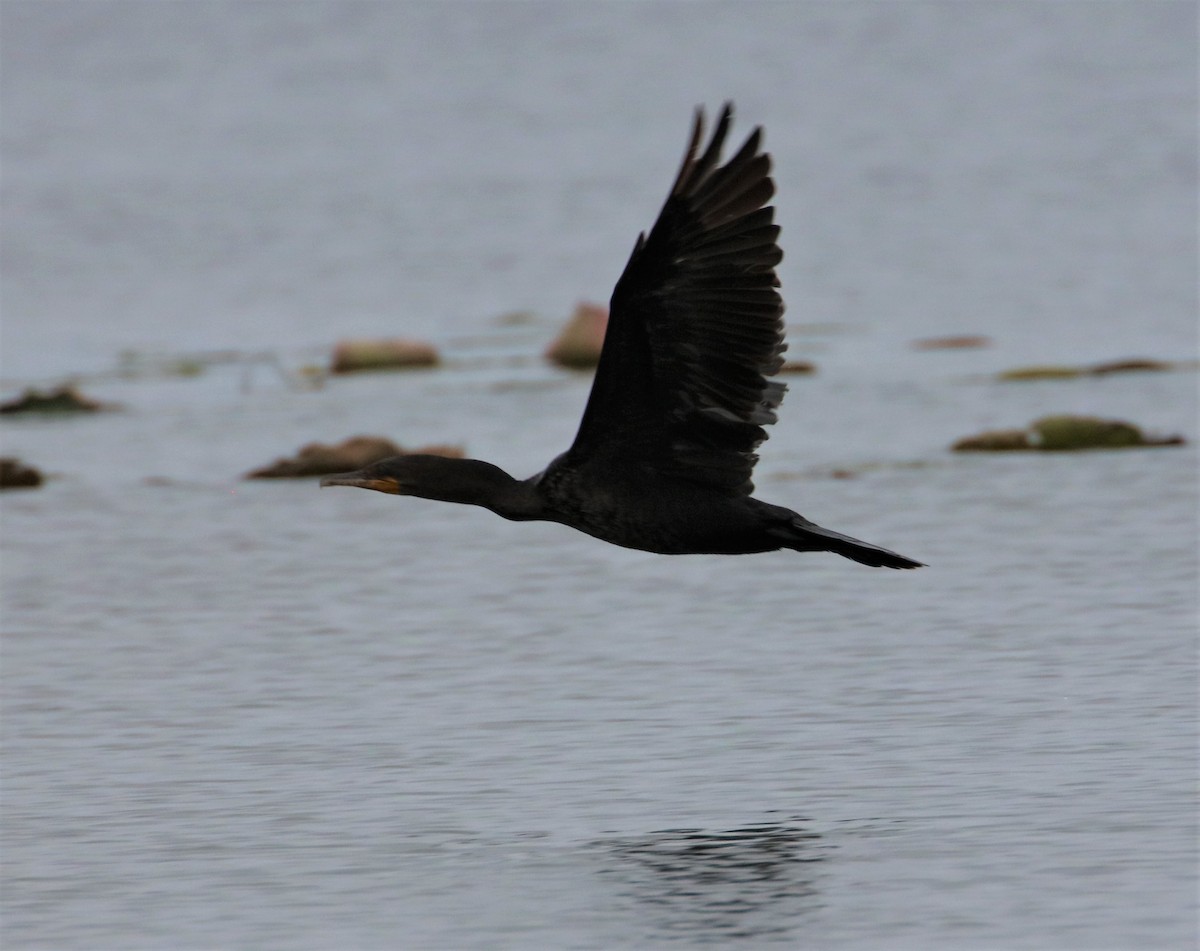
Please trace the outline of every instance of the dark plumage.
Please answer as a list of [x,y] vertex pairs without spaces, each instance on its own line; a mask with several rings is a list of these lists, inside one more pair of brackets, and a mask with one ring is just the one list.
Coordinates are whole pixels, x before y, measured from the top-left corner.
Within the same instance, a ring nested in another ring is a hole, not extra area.
[[782,255],[769,201],[774,192],[768,155],[760,151],[762,128],[756,128],[736,155],[721,166],[720,153],[731,124],[732,108],[726,104],[708,146],[701,153],[704,113],[698,109],[685,159],[654,227],[640,236],[612,295],[608,328],[590,396],[574,444],[539,474],[520,482],[487,462],[418,455],[394,457],[353,473],[326,478],[321,485],[349,485],[392,493],[483,506],[508,519],[556,521],[613,544],[664,554],[827,550],[867,565],[910,569],[920,562],[823,528],[794,512],[751,497],[755,449],[764,439],[786,388],[772,378],[783,361],[783,306],[774,269]]

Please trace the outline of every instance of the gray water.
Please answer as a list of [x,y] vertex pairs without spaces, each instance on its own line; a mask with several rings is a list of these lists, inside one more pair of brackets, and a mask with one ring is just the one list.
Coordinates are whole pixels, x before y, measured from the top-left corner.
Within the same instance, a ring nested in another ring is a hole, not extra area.
[[[4,421],[2,447],[54,475],[45,488],[3,497],[2,930],[6,948],[648,948],[666,946],[943,949],[1190,948],[1196,943],[1196,377],[1190,371],[1000,385],[988,376],[1020,362],[1076,363],[1130,356],[1188,360],[1196,355],[1195,18],[1192,4],[64,4],[1,5],[4,392],[80,374],[89,393],[124,409],[84,419]],[[795,378],[758,470],[759,495],[931,564],[917,572],[872,571],[830,555],[666,558],[611,548],[555,525],[510,525],[483,511],[296,483],[242,483],[238,475],[309,442],[377,432],[409,445],[452,440],[524,477],[569,444],[590,380],[543,366],[538,353],[577,298],[605,299],[638,230],[649,226],[679,158],[692,107],[736,99],[742,132],[761,122],[776,160],[792,355],[817,362],[816,376]],[[402,333],[434,340],[448,355],[442,370],[291,386],[271,363],[217,364],[198,377],[112,376],[120,354],[266,353],[290,374],[344,336]],[[1089,412],[1188,437],[1187,448],[1066,455],[952,456],[947,444],[982,427],[1020,426],[1047,412]],[[975,351],[916,352],[909,341],[937,333],[988,333],[994,345]]]

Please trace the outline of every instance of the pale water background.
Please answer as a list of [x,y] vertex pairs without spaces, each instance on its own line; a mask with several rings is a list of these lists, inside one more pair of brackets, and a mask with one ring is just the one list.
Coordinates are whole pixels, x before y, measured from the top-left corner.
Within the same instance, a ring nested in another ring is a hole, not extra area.
[[[1188,371],[1001,386],[986,376],[1011,365],[1142,356],[1186,360],[1196,356],[1196,22],[1192,3],[707,4],[25,3],[2,3],[3,394],[73,376],[124,411],[83,419],[4,422],[3,449],[55,475],[44,489],[3,497],[2,943],[5,949],[375,949],[755,947],[822,949],[1189,949],[1196,943],[1196,450],[954,457],[945,448],[959,435],[1066,411],[1112,416],[1197,439],[1196,376]],[[759,470],[760,495],[930,563],[917,573],[869,570],[829,555],[665,558],[610,548],[554,525],[509,525],[482,511],[297,483],[241,483],[239,474],[309,442],[377,432],[409,445],[452,440],[524,477],[569,443],[590,381],[543,366],[539,351],[578,298],[603,299],[674,175],[694,105],[738,102],[737,138],[762,122],[776,162],[792,355],[816,361],[818,375],[796,378]],[[220,364],[194,378],[111,377],[121,354],[267,353],[288,371],[322,360],[337,337],[389,334],[430,338],[448,353],[445,369],[292,388],[268,363]],[[984,332],[995,345],[977,351],[915,352],[914,337]]]

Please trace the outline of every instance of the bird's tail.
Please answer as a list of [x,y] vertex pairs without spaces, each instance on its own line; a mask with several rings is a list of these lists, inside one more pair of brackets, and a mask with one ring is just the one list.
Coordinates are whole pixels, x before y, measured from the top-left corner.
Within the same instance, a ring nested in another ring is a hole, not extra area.
[[829,551],[867,566],[900,569],[908,569],[925,566],[922,563],[881,547],[826,529],[800,516],[794,516],[786,530],[779,533],[784,547],[799,551]]

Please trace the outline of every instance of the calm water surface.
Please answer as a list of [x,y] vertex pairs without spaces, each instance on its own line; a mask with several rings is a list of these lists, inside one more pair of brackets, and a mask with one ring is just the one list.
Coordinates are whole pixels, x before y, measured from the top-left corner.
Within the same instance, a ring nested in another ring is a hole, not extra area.
[[[218,366],[195,378],[89,379],[88,392],[125,408],[89,419],[4,422],[3,448],[53,473],[45,489],[3,497],[3,943],[5,948],[629,948],[683,946],[861,949],[1186,949],[1196,945],[1196,378],[1188,371],[1001,386],[986,376],[1014,363],[1195,356],[1194,12],[1189,4],[594,6],[566,14],[538,5],[208,5],[4,4],[4,371],[7,387],[113,368],[119,351],[268,350],[291,370],[343,335],[410,332],[446,347],[444,370],[290,388],[268,365]],[[669,182],[693,104],[737,97],[744,123],[764,121],[778,162],[793,354],[819,363],[818,375],[795,378],[758,473],[761,496],[930,563],[919,572],[875,572],[829,555],[666,558],[606,547],[555,525],[510,525],[483,511],[298,484],[245,484],[237,476],[309,441],[380,432],[409,445],[455,440],[523,477],[569,444],[590,380],[545,368],[536,355],[576,297],[602,297]],[[952,456],[947,444],[982,427],[1021,426],[1045,412],[1093,412],[1188,436],[1188,448],[1056,456]],[[934,353],[909,349],[914,336],[988,332],[990,349]],[[540,314],[516,325],[495,318],[517,306]]]

